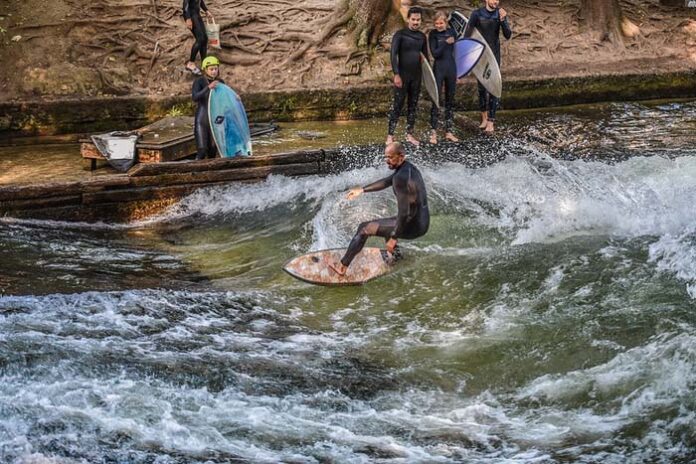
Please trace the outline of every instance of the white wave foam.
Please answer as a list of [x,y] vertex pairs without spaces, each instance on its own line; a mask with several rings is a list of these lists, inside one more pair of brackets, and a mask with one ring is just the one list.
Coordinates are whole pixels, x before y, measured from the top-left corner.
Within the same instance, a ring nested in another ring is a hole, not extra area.
[[[529,419],[538,424],[551,424],[555,427],[566,427],[565,438],[584,437],[581,441],[588,443],[599,442],[617,434],[626,427],[649,421],[651,432],[634,439],[633,450],[621,455],[623,459],[632,453],[640,455],[644,450],[648,456],[656,449],[662,449],[666,457],[670,452],[669,447],[674,445],[674,438],[679,436],[680,431],[696,427],[696,414],[694,410],[693,386],[696,382],[696,335],[687,329],[686,333],[658,335],[647,345],[637,347],[620,354],[608,362],[588,369],[540,377],[518,391],[516,401],[540,405],[535,413],[528,413]],[[684,450],[677,446],[672,452],[678,457]],[[658,437],[662,444],[653,442]]]
[[661,237],[654,243],[650,245],[649,250],[650,261],[656,263],[659,271],[672,273],[678,278],[687,281],[686,289],[692,299],[696,299],[696,228],[690,227],[683,233],[678,235],[668,234]]
[[658,157],[632,159],[612,166],[597,162],[567,162],[543,159],[552,167],[541,172],[527,159],[509,159],[484,169],[472,170],[455,164],[430,172],[434,188],[444,189],[457,198],[489,205],[488,213],[479,213],[477,220],[486,225],[491,225],[513,236],[512,244],[553,241],[573,235],[592,234],[605,234],[630,237],[678,232],[690,223],[692,205],[696,199],[696,158],[690,157],[671,160]]
[[173,220],[196,215],[211,216],[223,214],[240,214],[264,210],[280,205],[287,204],[291,206],[303,199],[316,201],[359,184],[365,176],[377,176],[378,170],[371,168],[351,171],[339,175],[317,176],[290,178],[282,176],[272,175],[262,182],[251,184],[238,183],[220,187],[212,187],[199,190],[190,195],[161,215],[138,223],[141,225]]

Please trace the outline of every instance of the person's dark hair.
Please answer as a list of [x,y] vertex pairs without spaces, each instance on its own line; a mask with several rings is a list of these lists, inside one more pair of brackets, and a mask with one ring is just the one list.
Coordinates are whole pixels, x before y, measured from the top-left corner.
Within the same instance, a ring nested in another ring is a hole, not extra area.
[[392,143],[388,145],[388,149],[392,150],[394,154],[402,156],[405,156],[405,149],[404,145],[400,142],[392,142]]
[[407,14],[407,18],[409,18],[414,14],[420,14],[422,17],[423,12],[422,8],[417,6],[414,6],[409,8]]

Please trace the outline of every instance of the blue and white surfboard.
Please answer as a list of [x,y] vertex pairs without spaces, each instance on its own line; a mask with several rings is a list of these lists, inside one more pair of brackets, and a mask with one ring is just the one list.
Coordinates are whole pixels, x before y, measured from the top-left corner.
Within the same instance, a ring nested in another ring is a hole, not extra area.
[[479,41],[474,39],[460,39],[455,44],[455,49],[454,53],[457,71],[457,78],[463,77],[470,73],[480,60],[485,50],[485,45]]
[[210,128],[221,157],[250,156],[252,152],[249,125],[245,109],[239,97],[233,89],[219,82],[216,87],[210,92],[208,106]]

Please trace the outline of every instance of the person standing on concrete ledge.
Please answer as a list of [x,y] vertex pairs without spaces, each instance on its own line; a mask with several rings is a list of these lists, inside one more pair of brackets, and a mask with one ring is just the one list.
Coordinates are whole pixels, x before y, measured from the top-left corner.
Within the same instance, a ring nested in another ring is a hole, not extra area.
[[422,56],[427,56],[427,38],[419,29],[421,25],[422,9],[418,7],[412,7],[408,9],[407,18],[408,26],[396,32],[393,37],[391,45],[391,63],[394,74],[394,96],[393,107],[389,117],[387,144],[394,142],[394,134],[406,97],[408,97],[407,130],[407,141],[418,147],[420,143],[413,135],[416,119],[416,112],[420,91],[422,75],[421,64]]
[[[500,68],[501,65],[500,39],[499,36],[501,29],[505,38],[508,40],[512,37],[512,31],[508,21],[508,16],[506,10],[499,8],[499,0],[485,0],[485,6],[477,10],[472,13],[465,32],[465,37],[470,37],[473,32],[473,27],[477,29],[485,39],[493,52]],[[496,112],[499,104],[499,99],[489,93],[479,81],[478,85],[479,105],[482,117],[482,122],[480,128],[490,134],[494,133]]]
[[213,56],[207,56],[202,63],[202,67],[204,75],[195,80],[192,87],[192,99],[197,105],[195,114],[194,125],[194,132],[197,148],[196,160],[201,160],[207,158],[215,158],[217,154],[217,150],[210,126],[208,112],[208,101],[210,93],[219,83],[226,83],[219,76],[219,59]]
[[[454,55],[454,45],[456,37],[456,32],[447,26],[447,14],[442,11],[436,13],[434,21],[435,29],[430,31],[428,39],[430,51],[434,61],[434,72],[441,103],[444,101],[444,115],[445,139],[454,142],[459,142],[452,132],[453,122],[453,114],[457,77],[457,70]],[[433,103],[431,110],[431,129],[430,144],[438,144],[437,133],[438,121],[440,112],[438,106]]]

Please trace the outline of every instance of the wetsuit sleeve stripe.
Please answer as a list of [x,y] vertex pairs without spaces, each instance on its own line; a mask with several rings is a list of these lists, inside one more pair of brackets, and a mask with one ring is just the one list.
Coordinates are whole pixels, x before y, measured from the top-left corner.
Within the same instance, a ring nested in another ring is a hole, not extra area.
[[203,11],[207,12],[208,10],[208,9],[207,5],[206,5],[204,0],[201,0],[200,2],[200,6]]
[[393,37],[390,51],[391,57],[391,61],[392,69],[395,75],[400,75],[399,68],[399,64],[398,59],[399,49],[401,45],[401,35],[398,31]]
[[392,185],[394,175],[389,176],[389,177],[382,179],[363,187],[363,192],[373,192],[382,190],[387,188]]

